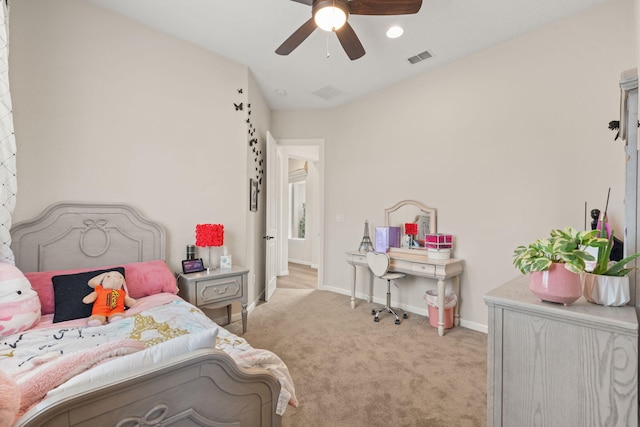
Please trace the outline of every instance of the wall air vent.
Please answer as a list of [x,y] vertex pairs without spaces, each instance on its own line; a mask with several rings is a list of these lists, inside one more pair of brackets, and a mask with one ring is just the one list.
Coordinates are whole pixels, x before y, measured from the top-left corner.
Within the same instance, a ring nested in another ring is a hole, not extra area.
[[409,58],[408,57],[408,61],[412,64],[415,64],[432,57],[433,56],[429,51],[425,51]]

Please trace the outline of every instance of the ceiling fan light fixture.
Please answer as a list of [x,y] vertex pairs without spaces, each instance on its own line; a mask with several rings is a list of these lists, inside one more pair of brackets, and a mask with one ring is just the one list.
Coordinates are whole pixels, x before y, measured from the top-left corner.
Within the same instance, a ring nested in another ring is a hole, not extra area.
[[339,0],[322,0],[314,3],[313,17],[316,24],[319,28],[325,31],[334,31],[338,30],[346,23],[348,16],[348,9],[345,3]]

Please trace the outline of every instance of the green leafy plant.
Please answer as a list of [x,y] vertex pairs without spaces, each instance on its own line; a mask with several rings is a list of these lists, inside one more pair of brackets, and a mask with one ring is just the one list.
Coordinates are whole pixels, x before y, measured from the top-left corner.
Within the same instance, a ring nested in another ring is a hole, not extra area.
[[614,240],[614,233],[612,230],[610,237],[606,239],[606,231],[603,226],[599,236],[607,241],[606,244],[598,248],[598,258],[594,268],[590,273],[598,275],[622,277],[626,275],[636,267],[626,269],[626,264],[636,258],[640,257],[640,253],[638,253],[628,256],[621,260],[616,262],[609,262]]
[[563,229],[551,230],[550,237],[537,240],[526,246],[518,246],[514,252],[514,265],[524,274],[531,272],[548,270],[552,263],[561,263],[566,264],[566,268],[575,273],[585,272],[586,263],[595,260],[594,256],[586,251],[587,246],[601,248],[607,244],[607,239],[599,236],[600,230],[578,231],[569,226]]

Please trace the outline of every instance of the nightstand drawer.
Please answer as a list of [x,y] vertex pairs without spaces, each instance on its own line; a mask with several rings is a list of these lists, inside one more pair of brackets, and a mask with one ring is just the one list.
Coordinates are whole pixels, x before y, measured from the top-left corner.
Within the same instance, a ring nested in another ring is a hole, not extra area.
[[211,304],[224,301],[230,299],[236,299],[243,296],[243,292],[242,279],[239,277],[231,277],[227,278],[196,281],[196,305],[199,306]]

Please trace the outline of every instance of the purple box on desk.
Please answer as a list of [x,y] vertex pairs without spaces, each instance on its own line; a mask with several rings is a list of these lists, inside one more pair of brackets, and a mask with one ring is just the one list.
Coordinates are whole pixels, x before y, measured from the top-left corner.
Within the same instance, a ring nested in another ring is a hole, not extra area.
[[376,252],[387,252],[390,247],[400,247],[401,239],[401,227],[376,227],[375,238],[375,248]]

